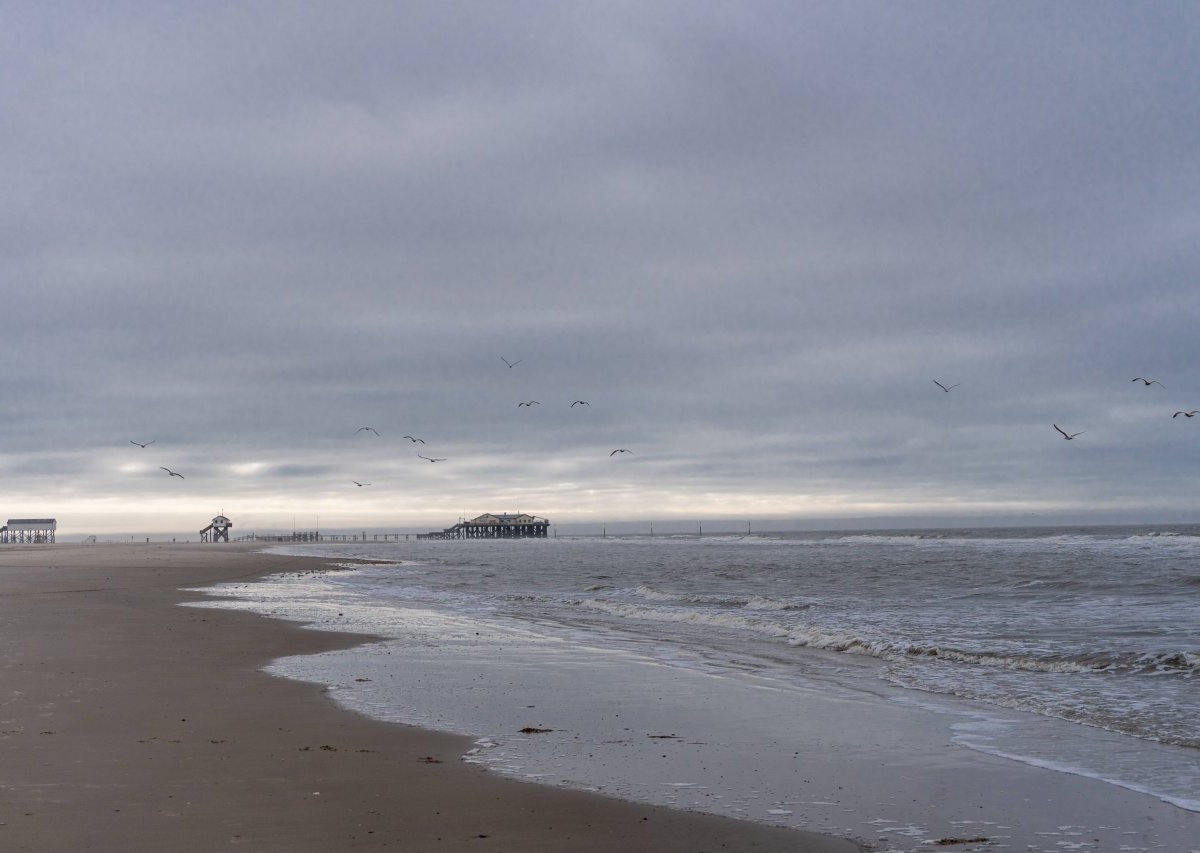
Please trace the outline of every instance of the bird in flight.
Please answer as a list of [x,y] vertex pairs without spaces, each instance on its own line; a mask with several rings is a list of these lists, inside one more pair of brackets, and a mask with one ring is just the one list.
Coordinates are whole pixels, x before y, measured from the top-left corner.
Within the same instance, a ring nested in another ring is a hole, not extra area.
[[516,407],[531,407],[534,405],[540,405],[539,401],[533,400],[525,402],[519,402]]
[[632,454],[632,451],[622,448],[613,450],[610,454],[610,457],[616,454],[621,453],[628,453]]
[[1165,388],[1162,383],[1156,380],[1139,377],[1136,377],[1130,381],[1135,382],[1142,381],[1145,386],[1149,386],[1153,384],[1157,384]]
[[505,358],[501,355],[501,360],[511,369],[517,364],[521,363],[524,359],[519,359],[515,361],[510,362]]
[[364,431],[370,431],[378,436],[380,434],[374,428],[367,426],[369,427],[360,427],[357,431],[356,429],[356,433]]
[[1070,440],[1083,433],[1080,432],[1069,434],[1063,430],[1055,424],[1052,424],[1057,431],[1062,435],[1065,440]]
[[155,439],[145,443],[141,443],[136,441],[130,440],[130,443],[134,444],[144,449],[149,445],[155,443]]
[[948,394],[952,388],[958,387],[961,383],[956,383],[947,387],[941,383],[936,380],[932,380],[934,384],[938,386],[942,390]]
[[1173,414],[1172,418],[1178,417],[1181,414],[1188,418],[1194,417],[1200,410],[1193,410],[1191,411],[1178,411]]
[[402,437],[408,439],[413,443],[418,443],[425,444],[424,440],[420,438],[414,437],[410,435],[406,435]]
[[582,400],[577,400],[572,403],[570,407],[574,407],[578,405],[589,406],[590,408],[590,402]]
[[181,479],[186,479],[184,476],[165,467],[161,466],[160,465],[160,469],[168,472],[169,475],[173,477],[178,477]]
[[417,456],[428,461],[433,462],[446,461],[446,458],[435,458],[423,456],[423,455],[418,453]]
[[356,481],[352,481],[357,487],[369,486],[373,484],[367,483],[363,483]]

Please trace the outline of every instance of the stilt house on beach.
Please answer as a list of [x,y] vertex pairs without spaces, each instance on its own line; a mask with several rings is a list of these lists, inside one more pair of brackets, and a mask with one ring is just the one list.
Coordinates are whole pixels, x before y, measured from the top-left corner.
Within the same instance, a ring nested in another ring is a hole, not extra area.
[[229,543],[229,536],[228,531],[233,526],[231,521],[223,515],[218,515],[212,519],[211,523],[200,531],[201,541],[206,542],[210,541],[215,542],[223,540]]
[[512,514],[498,514],[486,513],[468,521],[462,521],[455,525],[440,532],[420,535],[417,538],[448,539],[479,539],[546,538],[550,522],[546,519],[524,513]]
[[0,528],[0,544],[50,544],[55,543],[56,519],[9,519],[4,527]]

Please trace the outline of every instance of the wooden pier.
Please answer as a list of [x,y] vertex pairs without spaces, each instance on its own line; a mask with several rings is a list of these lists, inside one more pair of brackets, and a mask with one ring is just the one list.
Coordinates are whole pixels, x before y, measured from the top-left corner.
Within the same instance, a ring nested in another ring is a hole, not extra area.
[[336,534],[322,533],[315,531],[296,531],[291,533],[262,534],[258,533],[251,533],[236,537],[234,541],[295,542],[311,543],[330,542],[382,542],[408,540],[412,538],[418,538],[423,534],[395,533],[384,533]]
[[[472,519],[461,521],[453,526],[440,531],[413,534],[405,533],[324,533],[316,531],[294,531],[290,533],[250,533],[237,537],[234,541],[301,542],[384,542],[414,539],[423,540],[506,539],[547,538],[550,523],[547,519],[523,513],[511,514],[495,514],[487,513]],[[202,538],[212,534],[207,529],[202,532]]]

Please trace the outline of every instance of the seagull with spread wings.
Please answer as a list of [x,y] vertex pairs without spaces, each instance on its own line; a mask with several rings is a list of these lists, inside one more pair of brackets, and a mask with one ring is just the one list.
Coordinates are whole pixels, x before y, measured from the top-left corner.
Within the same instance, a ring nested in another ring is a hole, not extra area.
[[524,402],[519,402],[516,407],[531,407],[535,405],[540,405],[540,402],[535,400],[532,400]]
[[632,454],[632,451],[623,448],[619,448],[614,450],[610,453],[610,457],[611,457],[619,453],[625,453]]
[[379,436],[379,434],[377,430],[373,428],[368,426],[364,426],[356,430],[356,434],[365,431],[369,431]]
[[1195,416],[1200,410],[1193,410],[1191,411],[1178,411],[1173,414],[1172,417],[1173,418],[1177,417],[1182,414],[1187,418],[1191,418]]
[[959,387],[960,383],[956,383],[950,386],[946,386],[936,380],[932,380],[934,384],[938,386],[942,390],[948,394],[952,388]]
[[364,483],[352,480],[352,481],[355,485],[359,487],[368,486],[373,485],[369,483]]
[[1139,377],[1136,377],[1131,380],[1133,382],[1142,381],[1145,386],[1149,386],[1153,384],[1157,384],[1161,387],[1165,388],[1165,386],[1160,382],[1158,380]]
[[517,364],[521,363],[524,359],[519,359],[515,361],[510,362],[505,358],[501,355],[501,360],[511,369]]
[[166,471],[170,476],[174,477],[178,477],[181,479],[186,479],[183,475],[173,471],[168,468],[161,466],[159,466],[161,470]]
[[144,449],[149,445],[155,443],[155,439],[145,443],[141,443],[130,439],[130,443],[138,446]]
[[590,407],[590,403],[588,401],[580,400],[576,400],[570,404],[572,408],[578,405],[586,406]]
[[410,435],[406,435],[402,437],[408,439],[413,443],[418,443],[425,444],[425,440]]
[[428,457],[418,453],[417,455],[422,459],[424,459],[432,463],[435,462],[446,461],[446,458],[436,458]]
[[1065,440],[1072,440],[1083,432],[1068,433],[1063,430],[1055,424],[1051,425],[1062,435]]

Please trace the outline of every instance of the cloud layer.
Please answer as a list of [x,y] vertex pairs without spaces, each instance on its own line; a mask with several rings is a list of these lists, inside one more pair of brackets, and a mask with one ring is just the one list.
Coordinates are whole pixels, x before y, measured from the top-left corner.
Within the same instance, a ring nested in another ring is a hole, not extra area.
[[[360,3],[344,8],[289,3],[148,8],[143,4],[35,4],[0,11],[0,147],[0,264],[4,285],[0,427],[0,514],[57,517],[66,531],[190,531],[221,508],[242,526],[441,527],[463,514],[519,509],[582,525],[620,519],[1043,518],[1184,518],[1197,509],[1188,485],[1200,457],[1200,420],[1170,415],[1200,406],[1198,311],[1197,11],[1189,3],[747,4]],[[1050,424],[1085,434],[1065,443]]]

